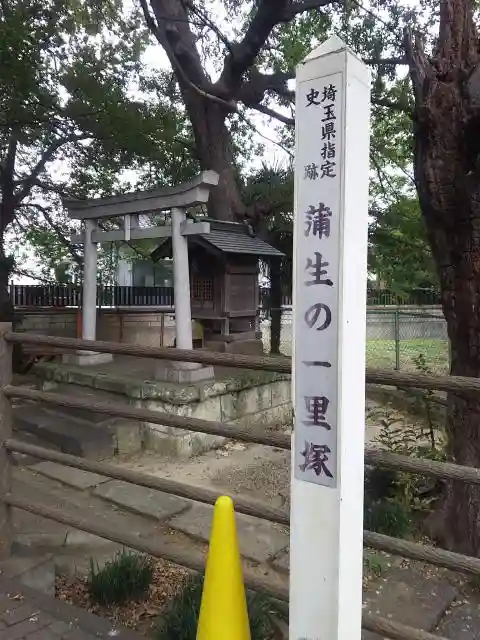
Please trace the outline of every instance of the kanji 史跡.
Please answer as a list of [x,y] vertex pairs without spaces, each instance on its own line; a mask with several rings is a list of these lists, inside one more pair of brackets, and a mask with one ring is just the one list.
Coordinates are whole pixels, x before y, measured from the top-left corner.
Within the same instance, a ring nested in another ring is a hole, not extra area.
[[305,172],[304,177],[305,179],[316,180],[319,176],[318,169],[318,165],[314,163],[312,163],[305,166]]
[[306,94],[307,103],[306,106],[313,106],[311,105],[317,106],[321,103],[318,99],[319,95],[319,91],[313,88]]

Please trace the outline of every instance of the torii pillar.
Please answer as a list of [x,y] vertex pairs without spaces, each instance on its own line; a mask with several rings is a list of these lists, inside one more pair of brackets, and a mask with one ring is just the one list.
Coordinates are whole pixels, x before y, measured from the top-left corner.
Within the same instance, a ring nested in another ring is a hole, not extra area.
[[[123,242],[172,236],[175,305],[176,347],[182,349],[193,349],[188,250],[188,235],[209,233],[210,225],[206,222],[191,223],[186,220],[186,208],[207,202],[211,188],[218,183],[219,175],[212,171],[205,171],[190,182],[173,188],[158,189],[90,200],[65,200],[64,205],[69,211],[70,218],[84,221],[84,233],[72,236],[72,243],[84,244],[84,270],[82,320],[82,339],[87,340],[96,340],[97,296],[97,243],[102,242]],[[159,362],[156,375],[157,379],[173,382],[195,382],[213,377],[213,368],[193,363]],[[138,214],[156,213],[163,210],[171,210],[172,226],[138,228]],[[95,364],[111,359],[111,354],[86,353],[75,355],[75,361],[81,364]],[[98,220],[123,216],[123,228],[111,231],[98,231]]]

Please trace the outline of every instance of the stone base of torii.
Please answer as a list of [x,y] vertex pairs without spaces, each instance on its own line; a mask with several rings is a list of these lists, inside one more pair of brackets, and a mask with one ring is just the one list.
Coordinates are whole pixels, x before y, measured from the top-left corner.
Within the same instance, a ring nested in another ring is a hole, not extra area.
[[[71,237],[72,243],[84,245],[84,267],[82,321],[82,340],[96,340],[97,296],[97,245],[101,242],[127,242],[158,238],[172,237],[174,289],[175,302],[176,348],[193,349],[188,248],[188,235],[203,234],[211,232],[209,222],[191,222],[186,219],[187,208],[207,203],[211,187],[217,186],[219,177],[214,171],[205,171],[188,183],[169,188],[151,190],[88,200],[64,200],[64,205],[68,210],[70,218],[82,221],[83,233]],[[195,363],[158,362],[155,379],[173,383],[191,383],[214,378],[213,368]],[[107,362],[113,357],[109,354],[83,352],[67,356],[67,361],[82,365],[96,365]],[[155,227],[139,228],[139,215],[151,215],[166,210],[171,210],[172,224]],[[123,228],[111,231],[98,231],[98,220],[123,217]]]

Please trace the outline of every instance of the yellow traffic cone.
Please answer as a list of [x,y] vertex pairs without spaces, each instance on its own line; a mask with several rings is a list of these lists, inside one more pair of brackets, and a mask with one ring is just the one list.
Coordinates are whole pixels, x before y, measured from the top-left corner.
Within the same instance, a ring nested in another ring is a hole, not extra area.
[[196,638],[200,640],[251,640],[242,570],[236,530],[234,507],[232,499],[226,496],[222,496],[217,499],[214,511],[201,605]]

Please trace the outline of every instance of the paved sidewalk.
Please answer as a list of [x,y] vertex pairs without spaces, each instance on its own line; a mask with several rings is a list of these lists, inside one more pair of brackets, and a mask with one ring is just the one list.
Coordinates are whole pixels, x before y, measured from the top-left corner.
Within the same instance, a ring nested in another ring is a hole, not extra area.
[[144,637],[126,630],[112,627],[111,621],[93,615],[83,610],[28,588],[14,581],[0,581],[0,640],[94,640],[115,638],[119,640],[140,640]]

